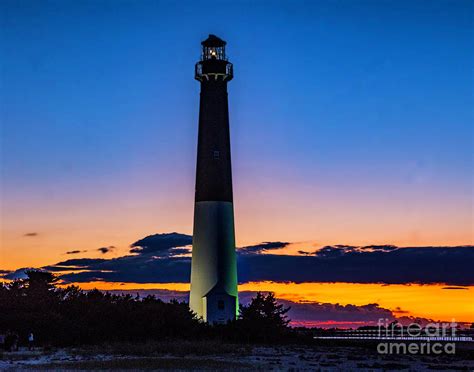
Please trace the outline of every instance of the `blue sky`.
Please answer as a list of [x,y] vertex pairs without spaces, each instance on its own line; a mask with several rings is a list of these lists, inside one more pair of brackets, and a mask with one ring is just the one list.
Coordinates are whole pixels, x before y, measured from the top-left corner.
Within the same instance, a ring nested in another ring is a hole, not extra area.
[[[103,217],[111,205],[123,205],[126,216],[126,200],[136,200],[142,210],[149,205],[158,226],[159,213],[171,213],[150,200],[185,200],[176,206],[186,210],[173,221],[190,227],[196,151],[199,85],[193,78],[193,66],[200,56],[200,42],[211,32],[228,41],[227,53],[234,65],[235,77],[229,87],[235,193],[243,215],[252,211],[245,206],[262,199],[262,213],[285,214],[283,209],[272,209],[271,204],[288,205],[288,229],[292,229],[293,216],[303,214],[300,224],[317,225],[309,216],[320,213],[323,220],[329,206],[316,203],[311,211],[301,212],[307,200],[334,200],[334,205],[344,204],[351,219],[365,206],[371,214],[392,210],[400,225],[405,214],[416,216],[408,223],[419,223],[425,237],[442,224],[448,228],[442,241],[459,243],[472,236],[472,175],[473,3],[469,1],[220,1],[212,2],[134,1],[1,1],[2,30],[0,34],[1,52],[2,187],[7,239],[23,229],[36,230],[35,222],[41,214],[42,226],[60,226],[62,210],[79,215],[80,205],[94,199],[92,214]],[[242,226],[246,242],[257,240],[256,233]],[[38,213],[23,226],[28,207]],[[60,229],[81,228],[73,218]],[[309,228],[301,234],[309,239]],[[373,221],[367,218],[367,232]],[[425,226],[421,220],[434,219]],[[268,235],[272,229],[261,226]]]

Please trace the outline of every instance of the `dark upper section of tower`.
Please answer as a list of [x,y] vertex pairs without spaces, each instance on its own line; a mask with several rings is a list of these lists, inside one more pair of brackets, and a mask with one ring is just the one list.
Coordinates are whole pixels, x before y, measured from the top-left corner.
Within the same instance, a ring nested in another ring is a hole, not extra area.
[[208,38],[201,42],[202,50],[201,60],[196,64],[195,71],[195,78],[201,82],[210,80],[211,79],[215,80],[228,81],[233,78],[233,66],[227,59],[225,51],[226,42],[213,34],[210,34]]

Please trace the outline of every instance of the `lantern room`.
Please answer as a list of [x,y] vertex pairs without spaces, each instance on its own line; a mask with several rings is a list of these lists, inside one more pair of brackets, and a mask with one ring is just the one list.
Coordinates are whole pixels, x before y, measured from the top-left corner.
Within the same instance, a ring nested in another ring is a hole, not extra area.
[[195,65],[195,76],[196,80],[203,81],[215,80],[228,81],[233,78],[233,66],[227,59],[225,51],[226,42],[213,34],[210,34],[208,38],[201,43],[202,49],[201,60]]
[[212,34],[210,34],[208,38],[201,43],[203,47],[202,56],[202,61],[213,59],[222,60],[226,60],[225,52],[225,48],[226,42],[218,37]]

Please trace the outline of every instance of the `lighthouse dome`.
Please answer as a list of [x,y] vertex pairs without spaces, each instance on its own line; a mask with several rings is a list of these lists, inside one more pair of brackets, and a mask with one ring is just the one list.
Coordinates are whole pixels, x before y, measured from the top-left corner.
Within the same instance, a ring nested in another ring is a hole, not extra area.
[[222,47],[226,45],[226,42],[215,35],[211,34],[209,34],[208,38],[200,43],[205,47]]

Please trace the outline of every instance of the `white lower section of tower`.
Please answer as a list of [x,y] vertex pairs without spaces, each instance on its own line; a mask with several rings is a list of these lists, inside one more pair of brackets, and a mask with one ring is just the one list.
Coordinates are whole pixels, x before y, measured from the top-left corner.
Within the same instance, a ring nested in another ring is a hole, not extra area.
[[237,270],[235,244],[233,203],[229,202],[217,201],[202,201],[195,203],[191,277],[190,307],[199,317],[210,323],[222,323],[235,318],[238,311]]

